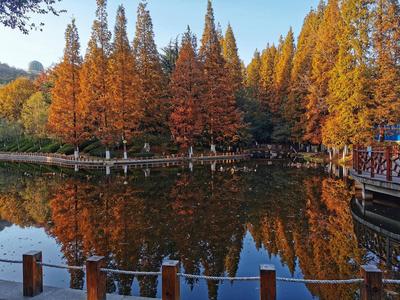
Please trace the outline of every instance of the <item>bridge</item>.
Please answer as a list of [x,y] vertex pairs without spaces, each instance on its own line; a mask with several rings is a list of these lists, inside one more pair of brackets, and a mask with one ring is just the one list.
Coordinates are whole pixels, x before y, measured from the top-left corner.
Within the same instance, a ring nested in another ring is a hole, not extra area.
[[365,199],[372,199],[373,192],[384,194],[400,198],[400,152],[398,147],[391,146],[383,147],[375,147],[371,149],[359,146],[355,146],[353,150],[353,168],[350,173],[353,178],[361,185],[363,197]]

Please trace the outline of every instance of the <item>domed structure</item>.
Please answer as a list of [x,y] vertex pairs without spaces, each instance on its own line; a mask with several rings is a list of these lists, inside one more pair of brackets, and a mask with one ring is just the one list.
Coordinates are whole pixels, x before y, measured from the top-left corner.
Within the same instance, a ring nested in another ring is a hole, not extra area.
[[32,74],[38,74],[43,72],[44,70],[44,68],[42,64],[38,61],[33,61],[29,63],[28,72]]

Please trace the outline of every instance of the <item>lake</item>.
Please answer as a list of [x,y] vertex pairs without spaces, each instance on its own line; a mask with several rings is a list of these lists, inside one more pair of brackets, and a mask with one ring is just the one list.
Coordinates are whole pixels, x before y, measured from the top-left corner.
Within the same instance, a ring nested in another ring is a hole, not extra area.
[[[32,250],[42,250],[44,262],[80,266],[90,255],[101,255],[107,258],[107,268],[126,270],[158,271],[164,259],[179,259],[184,273],[223,276],[258,276],[259,264],[275,264],[278,277],[317,279],[346,279],[359,277],[360,265],[370,263],[378,265],[388,278],[399,278],[400,241],[392,241],[390,259],[380,252],[386,236],[368,231],[368,221],[360,211],[360,202],[356,199],[352,180],[329,174],[325,168],[292,168],[280,162],[272,165],[259,161],[247,161],[230,164],[217,164],[214,172],[209,164],[194,166],[192,171],[186,166],[152,169],[130,169],[127,174],[114,169],[108,177],[101,171],[78,171],[36,165],[0,163],[0,257],[20,260],[23,253]],[[217,299],[222,300],[259,299],[259,282],[209,282],[181,279],[181,299]],[[357,299],[359,285],[327,285],[288,283],[277,282],[278,299]],[[160,296],[160,278],[108,274],[107,292],[127,295]],[[49,268],[44,268],[44,285],[85,289],[84,272]],[[0,263],[0,280],[22,281],[22,266]],[[390,221],[386,230],[399,234],[400,210],[394,205],[389,211]],[[381,204],[369,204],[368,211],[388,213]]]

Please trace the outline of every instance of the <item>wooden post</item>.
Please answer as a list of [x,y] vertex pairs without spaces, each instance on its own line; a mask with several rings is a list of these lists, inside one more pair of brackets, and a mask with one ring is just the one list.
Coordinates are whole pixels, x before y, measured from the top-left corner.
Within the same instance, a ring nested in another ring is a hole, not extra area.
[[385,153],[386,165],[386,180],[388,181],[392,181],[392,162],[391,158],[392,154],[392,150],[390,146],[387,146],[386,149]]
[[376,266],[372,265],[365,265],[361,267],[361,274],[364,281],[361,288],[361,300],[379,300],[383,299],[383,288],[382,275],[382,271],[377,268]]
[[273,265],[260,265],[260,299],[263,300],[275,300],[276,298],[276,273],[275,266]]
[[87,300],[106,300],[106,274],[99,269],[105,267],[105,258],[102,256],[93,256],[88,258],[86,262],[86,271],[87,293]]
[[371,156],[370,160],[371,168],[370,177],[373,178],[374,178],[375,173],[374,175],[374,173],[375,169],[374,171],[375,162],[374,155],[373,151],[371,151]]
[[43,292],[43,278],[42,265],[38,264],[42,262],[42,252],[38,251],[31,251],[23,255],[23,297],[33,297]]
[[179,261],[169,260],[171,261],[165,261],[162,266],[162,300],[180,300],[180,284],[179,277],[176,275],[179,271]]

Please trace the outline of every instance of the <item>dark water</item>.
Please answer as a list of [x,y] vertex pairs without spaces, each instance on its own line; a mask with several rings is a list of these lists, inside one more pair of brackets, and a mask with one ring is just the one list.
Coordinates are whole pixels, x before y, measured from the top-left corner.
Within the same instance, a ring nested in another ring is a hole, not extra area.
[[[218,165],[213,173],[209,165],[194,167],[193,173],[186,167],[151,169],[148,177],[143,170],[130,170],[127,176],[115,171],[110,176],[82,171],[75,175],[72,171],[20,164],[0,164],[0,258],[21,259],[23,253],[32,250],[42,250],[44,262],[83,265],[87,257],[93,255],[106,255],[108,267],[127,270],[158,271],[164,259],[175,259],[181,261],[182,271],[193,274],[241,276],[258,276],[259,264],[274,264],[277,269],[277,276],[314,279],[346,279],[359,277],[360,264],[373,263],[385,270],[385,276],[389,278],[399,277],[400,241],[391,240],[391,253],[384,251],[387,232],[399,233],[400,216],[393,207],[387,219],[378,217],[387,213],[382,205],[365,205],[352,199],[354,195],[353,182],[329,175],[324,168],[312,169],[297,169],[251,161],[237,164]],[[182,299],[259,299],[258,282],[213,282],[182,280],[181,290]],[[357,299],[358,285],[328,286],[278,283],[278,299]],[[119,276],[109,274],[107,292],[154,297],[160,295],[160,278]],[[81,289],[85,287],[84,272],[44,268],[44,283],[48,285]],[[0,264],[0,279],[22,281],[21,265]],[[384,233],[375,231],[367,224],[377,224],[383,228],[386,221],[390,225]]]

